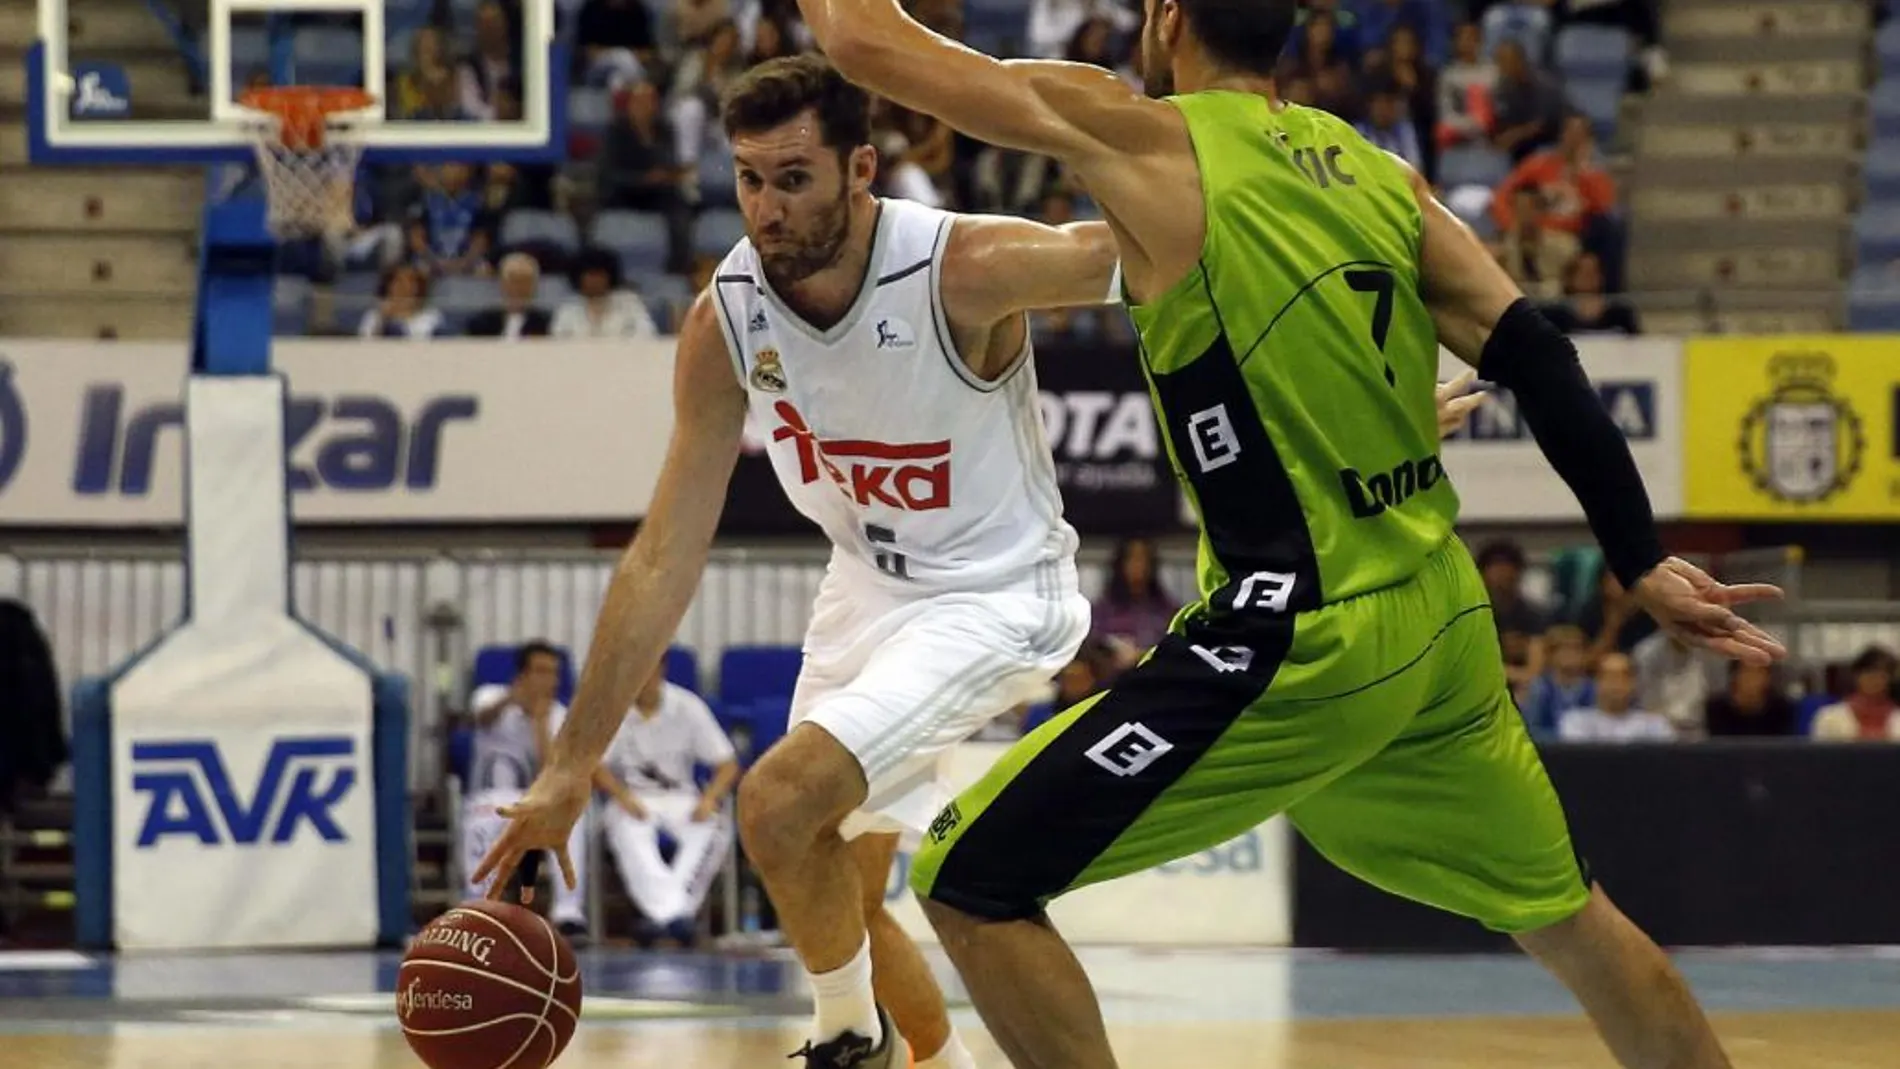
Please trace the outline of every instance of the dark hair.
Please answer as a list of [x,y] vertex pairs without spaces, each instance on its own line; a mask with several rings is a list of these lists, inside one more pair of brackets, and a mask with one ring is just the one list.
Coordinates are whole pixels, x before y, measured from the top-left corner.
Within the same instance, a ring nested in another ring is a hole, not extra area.
[[1523,550],[1515,543],[1505,539],[1484,544],[1476,555],[1475,563],[1481,571],[1495,563],[1508,563],[1520,571],[1525,570],[1528,562]]
[[582,278],[588,273],[598,271],[607,274],[609,291],[619,289],[624,282],[621,261],[612,251],[597,245],[586,245],[576,252],[569,262],[569,281],[572,288],[579,291]]
[[536,655],[545,655],[554,659],[558,666],[561,659],[560,652],[547,641],[536,639],[524,643],[517,649],[515,657],[515,666],[517,674],[527,671]]
[[1180,5],[1196,40],[1216,63],[1238,71],[1271,76],[1293,30],[1301,4],[1296,0],[1180,0]]
[[1895,655],[1880,645],[1870,645],[1858,654],[1849,665],[1850,674],[1857,676],[1868,671],[1885,671],[1892,674],[1895,670],[1896,662]]
[[[1145,536],[1123,538],[1117,545],[1111,561],[1106,591],[1106,601],[1116,605],[1131,605],[1143,601],[1172,602],[1160,580],[1160,553],[1153,539]],[[1148,590],[1139,592],[1131,589],[1125,574],[1126,565],[1136,545],[1143,545],[1148,549],[1150,566]]]
[[826,59],[812,52],[768,60],[748,69],[728,86],[721,101],[723,125],[728,138],[772,129],[811,109],[817,113],[822,144],[836,148],[842,158],[871,139],[870,98],[866,91],[848,82]]

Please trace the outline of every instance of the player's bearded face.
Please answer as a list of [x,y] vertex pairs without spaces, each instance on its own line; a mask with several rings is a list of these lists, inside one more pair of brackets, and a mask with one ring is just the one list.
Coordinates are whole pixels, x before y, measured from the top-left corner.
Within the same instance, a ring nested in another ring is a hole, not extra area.
[[805,279],[837,262],[847,239],[849,226],[849,185],[840,168],[833,176],[814,175],[802,192],[785,194],[789,202],[782,213],[755,226],[756,232],[750,235],[768,279],[775,287],[782,288]]

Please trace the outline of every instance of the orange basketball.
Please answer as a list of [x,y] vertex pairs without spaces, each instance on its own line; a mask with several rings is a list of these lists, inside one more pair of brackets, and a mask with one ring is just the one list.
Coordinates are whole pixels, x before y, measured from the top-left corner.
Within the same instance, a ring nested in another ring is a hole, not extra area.
[[404,957],[397,976],[396,1010],[408,1044],[430,1069],[545,1069],[564,1050],[575,1030],[582,999],[578,965],[571,947],[545,919],[531,910],[501,901],[468,901],[435,919],[420,932]]

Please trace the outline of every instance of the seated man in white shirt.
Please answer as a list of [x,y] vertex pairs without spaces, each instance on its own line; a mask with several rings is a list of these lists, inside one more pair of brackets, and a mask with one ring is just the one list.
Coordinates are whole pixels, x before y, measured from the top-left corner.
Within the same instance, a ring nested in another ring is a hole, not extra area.
[[[566,718],[567,708],[555,698],[559,680],[560,654],[547,643],[532,641],[522,645],[516,655],[516,674],[510,685],[489,684],[477,688],[469,699],[475,730],[469,781],[464,786],[461,844],[464,878],[475,870],[506,822],[496,811],[519,800],[536,775],[551,740]],[[571,891],[557,874],[550,919],[571,941],[586,936],[583,875],[587,820],[577,821],[567,849],[576,869],[577,885]],[[465,899],[483,899],[486,888],[470,883],[463,888]]]
[[[687,689],[665,681],[663,670],[654,673],[637,697],[595,775],[595,785],[611,797],[603,812],[604,834],[628,891],[644,917],[636,940],[645,947],[663,935],[683,945],[691,945],[696,933],[695,919],[731,843],[732,819],[721,806],[739,776],[735,749],[704,701]],[[714,774],[703,791],[694,789],[695,764],[713,766]],[[677,844],[670,863],[662,859],[658,834],[664,829]]]
[[1559,718],[1558,738],[1568,741],[1624,742],[1635,741],[1673,741],[1676,729],[1664,715],[1635,708],[1636,682],[1633,663],[1629,655],[1613,652],[1600,657],[1595,678],[1595,706],[1569,710]]

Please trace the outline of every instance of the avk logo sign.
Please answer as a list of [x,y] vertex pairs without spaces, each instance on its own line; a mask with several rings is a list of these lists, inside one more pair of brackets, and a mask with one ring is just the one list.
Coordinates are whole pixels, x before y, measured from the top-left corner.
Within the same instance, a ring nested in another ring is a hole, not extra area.
[[329,844],[348,841],[333,812],[357,785],[358,773],[354,739],[344,736],[275,739],[254,785],[235,782],[216,743],[208,739],[138,742],[132,745],[132,788],[147,800],[136,846],[147,849],[170,837],[190,838],[208,846],[283,845],[312,835]]

